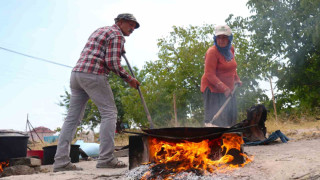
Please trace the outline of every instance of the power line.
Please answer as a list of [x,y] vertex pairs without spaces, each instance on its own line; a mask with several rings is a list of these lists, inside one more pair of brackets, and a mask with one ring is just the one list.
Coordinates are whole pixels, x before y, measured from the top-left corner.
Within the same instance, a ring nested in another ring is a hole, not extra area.
[[73,67],[66,65],[58,63],[48,60],[41,58],[40,58],[33,56],[22,53],[12,50],[6,48],[0,47],[0,49],[10,52],[24,56],[34,59],[50,63],[57,65],[66,67],[70,68],[74,68]]

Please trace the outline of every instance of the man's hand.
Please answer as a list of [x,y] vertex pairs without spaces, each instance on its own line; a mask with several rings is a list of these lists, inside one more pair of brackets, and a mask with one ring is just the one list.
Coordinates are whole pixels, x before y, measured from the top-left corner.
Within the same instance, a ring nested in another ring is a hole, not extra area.
[[137,89],[138,87],[139,85],[140,87],[140,84],[138,80],[134,78],[133,77],[132,81],[129,82],[129,85],[134,88]]

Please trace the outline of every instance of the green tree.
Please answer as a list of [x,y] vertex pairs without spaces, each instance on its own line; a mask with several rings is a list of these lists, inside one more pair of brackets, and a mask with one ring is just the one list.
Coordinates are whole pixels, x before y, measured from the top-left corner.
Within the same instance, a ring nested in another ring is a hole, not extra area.
[[319,58],[320,54],[320,0],[290,0],[268,1],[249,0],[247,4],[253,15],[245,19],[238,17],[232,20],[235,25],[240,19],[243,23],[242,25],[238,24],[235,26],[243,28],[249,31],[250,37],[254,47],[260,51],[260,55],[264,57],[270,66],[265,66],[270,69],[265,77],[274,76],[278,77],[277,86],[280,93],[276,96],[278,109],[298,106],[303,109],[313,109],[320,106],[320,62]]
[[[127,121],[124,116],[125,116],[125,111],[123,103],[122,97],[127,96],[128,96],[129,92],[130,92],[128,84],[116,75],[115,74],[111,72],[108,77],[108,80],[112,90],[114,97],[115,102],[118,112],[117,120],[123,122],[127,122]],[[86,126],[90,128],[91,129],[93,129],[98,126],[101,122],[101,117],[98,110],[97,106],[93,103],[91,99],[89,99],[86,105],[84,116],[81,122],[81,126]],[[66,90],[65,89],[65,94],[60,96],[61,100],[59,103],[59,106],[65,107],[67,112],[69,108],[70,100],[70,96],[71,94]],[[137,68],[133,68],[134,71],[138,71]],[[126,65],[124,68],[128,70]]]
[[[188,125],[200,125],[203,120],[203,102],[202,95],[200,91],[201,78],[204,70],[204,56],[208,48],[213,45],[213,39],[214,26],[205,24],[201,27],[197,26],[190,26],[186,28],[174,26],[172,31],[169,36],[158,40],[159,54],[159,60],[148,62],[140,74],[144,79],[144,83],[143,87],[147,96],[146,100],[150,103],[152,117],[156,126],[169,126],[174,117],[173,106],[173,94],[176,95],[178,118],[181,126]],[[247,38],[242,31],[239,29],[234,31],[234,44],[236,51],[236,57],[238,64],[238,72],[240,77],[243,82],[243,86],[236,92],[240,94],[238,99],[239,109],[245,115],[246,109],[260,101],[268,101],[268,98],[258,86],[258,80],[262,79],[263,67],[264,64],[260,64],[256,59],[261,58],[256,50],[251,47]]]
[[266,78],[270,76],[269,70],[277,67],[275,63],[267,60],[265,56],[262,56],[258,50],[253,42],[249,40],[251,36],[246,32],[244,19],[240,17],[233,19],[233,15],[230,15],[226,22],[228,22],[233,31],[234,37],[233,44],[235,48],[235,57],[238,65],[237,70],[241,80],[243,82],[243,86],[239,88],[237,97],[238,103],[238,109],[242,118],[245,118],[246,114],[246,110],[253,105],[260,103],[264,104],[270,100],[263,90],[260,88],[259,81],[266,80]]
[[[158,45],[159,49],[158,60],[147,62],[141,71],[134,67],[135,74],[137,78],[141,83],[141,90],[154,123],[156,127],[171,127],[175,116],[173,105],[173,95],[176,99],[177,115],[180,126],[198,126],[202,124],[203,118],[203,102],[202,95],[200,91],[201,78],[204,70],[204,57],[208,48],[213,45],[213,41],[214,25],[206,25],[200,26],[178,27],[174,26],[168,37],[162,38],[158,40]],[[259,87],[258,80],[262,79],[265,68],[264,57],[260,55],[256,48],[252,45],[247,36],[242,28],[234,28],[234,38],[235,54],[238,65],[238,73],[244,85],[237,91],[238,95],[238,107],[242,115],[246,113],[246,109],[258,102],[269,101],[267,97]],[[132,88],[124,88],[126,86],[122,80],[114,75],[110,75],[109,80],[110,84],[114,93],[117,106],[121,120],[130,124],[134,123],[143,127],[148,127],[148,122],[137,90]],[[94,105],[89,101],[85,115],[84,122],[92,126],[96,125],[95,122],[99,123],[100,117]],[[68,100],[62,105],[67,107]]]
[[212,26],[206,25],[202,27],[194,26],[190,26],[187,28],[173,26],[173,30],[167,38],[162,38],[158,40],[159,53],[158,54],[159,60],[147,63],[145,67],[141,72],[145,77],[145,80],[148,85],[149,93],[153,102],[152,109],[153,115],[155,122],[158,126],[168,126],[174,118],[173,97],[175,94],[176,98],[177,114],[180,125],[186,125],[190,124],[199,125],[203,118],[202,98],[200,90],[200,84],[204,62],[204,55],[211,42],[208,35],[212,30]]

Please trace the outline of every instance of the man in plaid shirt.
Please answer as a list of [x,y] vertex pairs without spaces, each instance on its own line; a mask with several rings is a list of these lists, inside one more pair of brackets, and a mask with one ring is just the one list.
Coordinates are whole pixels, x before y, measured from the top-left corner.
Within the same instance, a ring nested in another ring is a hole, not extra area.
[[84,48],[76,65],[72,70],[70,82],[71,94],[70,105],[67,117],[62,127],[55,157],[54,168],[53,172],[72,170],[82,170],[82,168],[77,167],[70,162],[69,154],[70,152],[70,144],[75,134],[77,127],[82,119],[87,101],[90,99],[97,105],[101,116],[100,135],[100,147],[98,160],[96,168],[122,168],[128,166],[113,156],[114,148],[114,138],[116,126],[117,112],[113,94],[110,86],[108,82],[107,75],[112,71],[128,83],[131,87],[136,88],[141,84],[126,72],[121,65],[121,54],[125,52],[124,47],[125,40],[124,36],[128,36],[136,29],[140,26],[133,14],[126,13],[118,15],[113,26],[108,26],[100,28],[91,34]]

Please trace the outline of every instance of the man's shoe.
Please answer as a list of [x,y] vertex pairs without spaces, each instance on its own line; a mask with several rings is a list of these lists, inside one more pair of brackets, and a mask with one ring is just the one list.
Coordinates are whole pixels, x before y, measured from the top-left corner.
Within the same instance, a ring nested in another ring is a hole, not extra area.
[[67,164],[65,167],[55,168],[53,170],[53,172],[68,171],[80,171],[84,170],[80,167],[78,167],[74,165],[71,163]]
[[124,163],[125,162],[120,161],[116,158],[115,157],[112,161],[104,163],[97,163],[96,168],[124,168],[128,166]]

